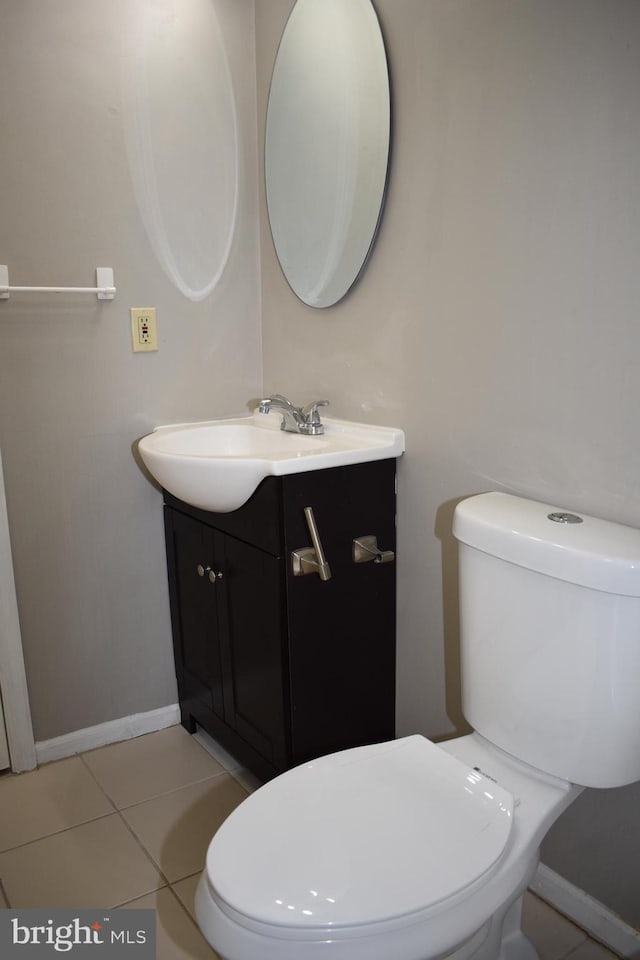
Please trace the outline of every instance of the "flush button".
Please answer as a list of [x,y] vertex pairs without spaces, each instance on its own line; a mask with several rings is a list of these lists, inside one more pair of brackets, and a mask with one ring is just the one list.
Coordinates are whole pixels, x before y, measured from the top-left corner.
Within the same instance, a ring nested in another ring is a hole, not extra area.
[[548,515],[548,519],[558,523],[573,524],[582,523],[584,519],[575,514],[566,512],[553,512]]

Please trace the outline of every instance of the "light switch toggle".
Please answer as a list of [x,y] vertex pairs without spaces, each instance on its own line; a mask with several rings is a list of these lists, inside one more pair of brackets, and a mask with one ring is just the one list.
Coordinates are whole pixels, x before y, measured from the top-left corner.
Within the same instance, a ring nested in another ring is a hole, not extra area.
[[393,562],[395,559],[395,553],[391,550],[379,550],[377,542],[377,537],[374,535],[360,536],[352,541],[352,558],[354,563],[363,563],[367,562],[382,563]]

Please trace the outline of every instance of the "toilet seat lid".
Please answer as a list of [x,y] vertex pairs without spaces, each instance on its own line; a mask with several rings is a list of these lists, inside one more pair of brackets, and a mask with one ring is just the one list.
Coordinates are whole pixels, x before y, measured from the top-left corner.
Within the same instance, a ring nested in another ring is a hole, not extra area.
[[291,770],[265,785],[233,812],[214,837],[207,856],[207,872],[214,896],[251,923],[293,928],[342,927],[370,924],[422,911],[456,895],[496,866],[507,844],[513,821],[514,800],[508,791],[419,735],[337,753]]

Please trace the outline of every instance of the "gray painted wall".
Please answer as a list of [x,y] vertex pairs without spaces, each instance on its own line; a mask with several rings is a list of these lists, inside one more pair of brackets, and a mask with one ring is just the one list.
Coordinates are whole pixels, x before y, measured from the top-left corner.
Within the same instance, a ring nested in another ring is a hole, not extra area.
[[[394,156],[387,207],[375,252],[359,285],[341,305],[320,313],[304,307],[291,295],[276,264],[261,203],[264,365],[266,387],[303,398],[328,394],[334,415],[404,426],[409,450],[400,465],[399,536],[398,731],[441,736],[462,730],[456,648],[455,554],[449,533],[453,501],[495,486],[640,526],[637,437],[640,273],[637,269],[640,228],[639,147],[640,5],[628,0],[377,0],[391,61],[394,96]],[[242,160],[239,228],[229,266],[217,291],[199,305],[189,302],[171,285],[153,255],[135,201],[124,144],[120,74],[130,0],[0,0],[0,118],[1,124],[0,261],[9,263],[13,282],[85,284],[98,263],[115,267],[118,296],[114,303],[16,297],[0,305],[0,429],[26,661],[37,740],[175,701],[159,493],[144,479],[131,454],[132,443],[158,422],[238,414],[261,387],[261,348],[255,100],[253,1],[213,0],[227,39],[239,110]],[[640,789],[588,792],[559,820],[543,849],[546,863],[639,926],[640,854],[636,821]],[[256,0],[258,131],[261,140],[272,60],[292,0]],[[130,352],[128,307],[157,306],[161,350],[136,357]],[[182,91],[168,84],[164,95],[179,98]]]
[[[386,209],[376,247],[361,282],[339,306],[320,312],[304,307],[288,289],[275,258],[262,208],[262,267],[265,388],[299,399],[329,396],[332,415],[404,427],[408,450],[399,468],[398,622],[398,732],[440,736],[464,729],[459,707],[454,548],[449,534],[453,502],[463,496],[496,487],[640,527],[638,459],[640,250],[640,4],[628,0],[375,0],[387,43],[393,87],[394,129],[392,168]],[[640,785],[585,795],[559,821],[544,846],[545,862],[640,927],[640,855],[637,820]],[[292,0],[256,0],[258,107],[261,142],[271,66]]]
[[[247,399],[261,390],[261,358],[257,210],[255,88],[253,61],[254,11],[252,0],[215,0],[235,83],[242,157],[238,230],[227,269],[217,289],[200,304],[189,301],[172,285],[155,258],[139,214],[127,160],[123,102],[123,61],[130,34],[132,0],[0,0],[0,262],[8,264],[13,284],[92,285],[96,265],[113,265],[118,298],[109,304],[90,296],[15,295],[0,305],[0,431],[24,650],[36,740],[43,740],[95,724],[174,703],[177,699],[170,635],[160,493],[145,479],[132,454],[132,443],[158,423],[242,414]],[[153,306],[158,309],[159,353],[132,354],[128,307]],[[168,109],[188,109],[168,63],[163,92]]]

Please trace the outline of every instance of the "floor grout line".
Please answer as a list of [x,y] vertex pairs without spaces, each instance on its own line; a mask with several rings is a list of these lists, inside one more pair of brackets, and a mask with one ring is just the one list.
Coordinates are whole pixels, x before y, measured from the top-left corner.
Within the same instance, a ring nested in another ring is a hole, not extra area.
[[164,889],[170,889],[170,884],[165,883],[160,886],[144,892],[126,900],[117,903],[108,909],[119,909],[144,897],[155,894]]
[[161,865],[157,863],[151,853],[145,847],[140,839],[133,830],[120,811],[118,811],[118,814],[125,827],[136,843],[137,845],[147,858],[158,871],[164,883],[154,889],[161,889],[162,887],[170,885],[169,879],[163,871]]
[[100,784],[91,768],[84,759],[84,754],[77,754],[84,768],[88,773],[100,791],[110,804],[115,812],[118,812],[118,808],[113,800],[102,785]]
[[9,909],[11,906],[7,891],[4,885],[3,879],[0,876],[0,891]]
[[[182,910],[189,920],[196,928],[199,932],[200,929],[197,923],[185,905],[175,891],[172,885],[168,885],[174,898],[178,903]],[[187,877],[182,879],[188,879]],[[182,882],[181,880],[176,882]]]
[[14,846],[5,848],[0,851],[0,857],[4,854],[16,851],[42,841],[68,832],[91,823],[106,819],[113,816],[119,812],[116,809],[111,812],[94,816],[63,828],[35,837],[30,840],[19,843]]
[[170,789],[146,798],[142,800],[139,800],[116,809],[120,812],[131,809],[154,800],[169,796],[184,789],[216,779],[224,775],[231,776],[225,769],[215,774],[210,775]]

